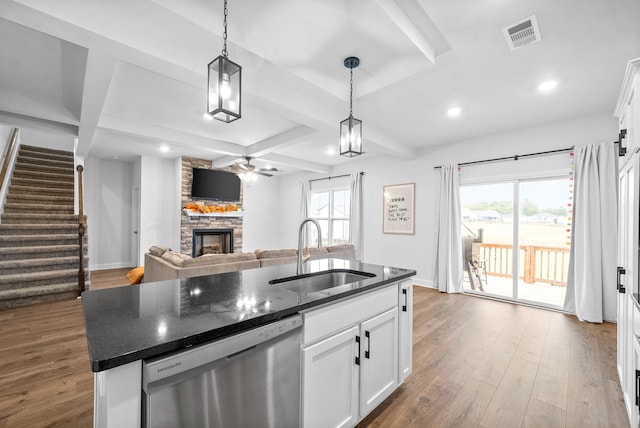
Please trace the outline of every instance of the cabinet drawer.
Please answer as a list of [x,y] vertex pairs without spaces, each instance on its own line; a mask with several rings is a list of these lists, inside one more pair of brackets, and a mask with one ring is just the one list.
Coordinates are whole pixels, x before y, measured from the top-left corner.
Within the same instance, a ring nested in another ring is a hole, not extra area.
[[303,343],[308,344],[356,324],[372,316],[376,315],[396,306],[398,302],[398,293],[397,282],[366,294],[357,295],[352,298],[348,298],[343,301],[333,302],[328,306],[304,312]]

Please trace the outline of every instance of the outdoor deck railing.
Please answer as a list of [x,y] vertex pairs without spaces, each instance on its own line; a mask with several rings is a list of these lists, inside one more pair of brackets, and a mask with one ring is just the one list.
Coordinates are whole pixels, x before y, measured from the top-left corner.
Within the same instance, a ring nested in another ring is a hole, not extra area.
[[[519,249],[519,270],[522,274],[519,278],[526,283],[533,283],[538,282],[566,286],[569,258],[569,249],[565,248],[521,245]],[[484,262],[485,273],[492,276],[513,277],[513,246],[505,244],[480,243],[480,249],[479,260]]]

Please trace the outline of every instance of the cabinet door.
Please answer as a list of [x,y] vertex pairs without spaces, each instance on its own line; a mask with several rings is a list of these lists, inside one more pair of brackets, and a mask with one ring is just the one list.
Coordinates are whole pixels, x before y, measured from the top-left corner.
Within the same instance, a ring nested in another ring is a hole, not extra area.
[[633,407],[630,418],[631,426],[633,427],[637,427],[640,421],[640,361],[640,343],[638,337],[633,336],[633,345],[632,345],[634,352],[633,360],[634,376],[634,394],[635,398]]
[[356,339],[359,327],[355,326],[344,331],[303,349],[302,356],[303,360],[302,391],[302,418],[304,427],[334,427],[353,426],[357,422],[359,367],[356,363],[359,349]]
[[626,116],[624,122],[624,129],[627,129],[627,133],[625,139],[624,144],[627,148],[626,156],[628,157],[634,154],[640,143],[640,136],[638,133],[638,126],[640,121],[638,117],[640,115],[639,100],[636,94],[640,87],[640,74],[635,74],[632,85],[634,89],[630,91],[628,98],[626,101]]
[[638,243],[638,216],[639,208],[637,191],[639,187],[638,178],[638,163],[639,155],[636,153],[624,161],[620,169],[619,180],[618,258],[619,267],[624,268],[624,274],[619,274],[619,283],[624,288],[625,294],[618,294],[617,353],[617,368],[626,408],[631,421],[635,410],[636,385],[635,384],[633,316],[634,308],[632,293],[638,289],[637,281],[638,263],[637,255]]
[[[633,169],[628,169],[626,164],[620,171],[618,184],[619,188],[618,231],[618,287],[625,286],[627,257],[626,257],[628,234],[627,229],[629,225],[627,220],[628,212],[627,206],[629,203],[628,190],[629,174],[633,174]],[[626,352],[626,338],[625,334],[626,328],[626,303],[625,294],[621,293],[619,288],[617,303],[617,367],[623,393],[626,389],[624,363]]]
[[361,324],[361,377],[360,400],[360,418],[364,417],[387,397],[398,385],[398,311],[396,307],[366,321]]
[[399,298],[398,302],[399,320],[399,383],[402,383],[412,371],[412,343],[413,339],[412,335],[413,317],[413,280],[407,280],[399,283]]

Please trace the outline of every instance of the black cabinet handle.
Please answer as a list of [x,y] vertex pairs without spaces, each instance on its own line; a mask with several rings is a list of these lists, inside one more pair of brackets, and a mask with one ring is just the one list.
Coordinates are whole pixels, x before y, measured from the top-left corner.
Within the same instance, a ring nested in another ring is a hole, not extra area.
[[617,288],[619,293],[624,294],[626,291],[625,287],[622,285],[621,280],[621,275],[622,275],[626,274],[626,270],[622,267],[617,267]]
[[404,296],[405,303],[404,304],[402,307],[402,311],[407,313],[408,299],[407,289],[402,289],[402,293]]
[[365,331],[365,336],[367,339],[367,349],[365,352],[365,358],[370,359],[370,344],[371,340],[370,337],[370,333],[369,331]]
[[636,370],[636,407],[637,405],[640,409],[640,370]]
[[360,365],[360,336],[357,335],[355,339],[356,343],[358,344],[357,349],[358,347],[358,354],[355,358],[355,363],[356,365]]

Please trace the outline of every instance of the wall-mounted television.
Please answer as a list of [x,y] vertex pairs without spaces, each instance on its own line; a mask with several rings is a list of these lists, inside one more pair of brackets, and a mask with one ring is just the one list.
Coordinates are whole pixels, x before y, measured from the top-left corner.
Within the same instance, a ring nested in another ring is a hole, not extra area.
[[193,168],[193,178],[191,190],[191,197],[195,198],[234,202],[240,202],[241,184],[241,180],[236,174],[226,171],[198,168]]

